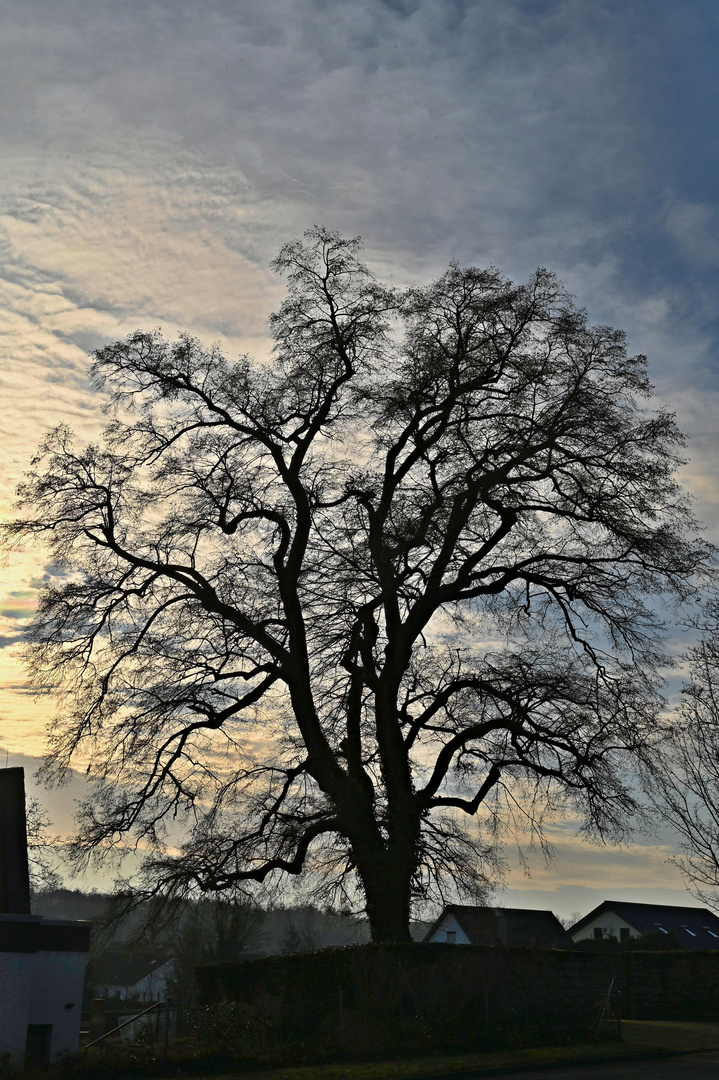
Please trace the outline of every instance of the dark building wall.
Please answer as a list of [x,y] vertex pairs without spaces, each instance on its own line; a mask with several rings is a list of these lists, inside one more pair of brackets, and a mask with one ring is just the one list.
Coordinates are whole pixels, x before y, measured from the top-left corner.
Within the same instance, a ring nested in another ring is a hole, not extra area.
[[0,914],[30,914],[30,899],[25,806],[24,771],[21,767],[0,770]]

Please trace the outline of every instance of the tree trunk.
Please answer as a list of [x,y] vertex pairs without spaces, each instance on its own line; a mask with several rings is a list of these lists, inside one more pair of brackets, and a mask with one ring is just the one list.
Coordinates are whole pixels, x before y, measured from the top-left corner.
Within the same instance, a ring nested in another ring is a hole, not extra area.
[[367,914],[373,942],[412,942],[409,929],[410,913],[410,886],[412,869],[405,866],[400,861],[394,862],[385,852],[382,857],[366,865],[358,867],[365,893]]
[[[375,818],[374,791],[360,767],[361,781],[356,780],[339,791],[328,782],[324,788],[335,803],[344,833],[351,845],[357,873],[364,891],[372,942],[412,942],[409,929],[412,878],[416,869],[420,824],[418,811],[411,799],[394,799],[388,814],[388,833],[382,833]],[[316,775],[317,781],[321,787],[324,777]]]

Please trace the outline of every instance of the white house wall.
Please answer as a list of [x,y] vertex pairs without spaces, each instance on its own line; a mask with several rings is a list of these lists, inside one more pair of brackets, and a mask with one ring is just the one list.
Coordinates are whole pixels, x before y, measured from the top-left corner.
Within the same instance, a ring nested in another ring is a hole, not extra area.
[[447,942],[447,931],[456,935],[455,944],[472,944],[453,915],[447,914],[440,923],[429,938],[429,942]]
[[20,1064],[24,1055],[27,1032],[28,1016],[30,1005],[35,954],[18,952],[14,953],[0,952],[0,1053],[8,1053],[16,1064]]
[[172,977],[175,963],[171,960],[157,968],[129,989],[126,996],[149,1002],[157,1000],[165,1000],[167,996],[167,980]]
[[52,1024],[51,1060],[64,1054],[76,1051],[78,1046],[81,1017],[85,966],[87,957],[85,953],[64,951],[40,951],[34,955],[34,966],[27,1024]]
[[96,989],[99,996],[124,1000],[135,1000],[145,1002],[152,1002],[158,1000],[165,1000],[167,995],[167,982],[172,978],[174,971],[174,961],[170,960],[155,969],[155,970],[133,984],[97,984]]
[[40,916],[0,913],[0,1052],[7,1052],[20,1065],[25,1055],[29,1025],[50,1027],[48,1051],[51,1060],[77,1049],[81,1016],[84,974],[90,935],[90,924],[63,920],[45,920]]
[[572,940],[577,941],[594,938],[595,928],[602,928],[604,937],[614,937],[620,941],[622,929],[629,929],[629,937],[638,937],[639,933],[630,924],[610,910],[606,910],[580,930],[571,934]]
[[76,1050],[78,1046],[86,953],[42,951],[35,953],[0,953],[0,1053],[7,1052],[19,1063],[25,1052],[28,1024],[52,1024],[51,1059]]

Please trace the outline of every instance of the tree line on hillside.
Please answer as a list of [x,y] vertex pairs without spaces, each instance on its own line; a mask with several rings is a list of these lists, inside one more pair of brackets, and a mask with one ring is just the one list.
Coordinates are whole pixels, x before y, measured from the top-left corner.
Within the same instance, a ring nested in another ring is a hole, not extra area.
[[[344,912],[308,905],[262,908],[251,902],[216,898],[178,902],[170,909],[151,900],[135,903],[129,895],[54,888],[33,895],[33,913],[49,918],[88,920],[94,924],[88,961],[86,997],[106,996],[106,985],[122,985],[127,970],[149,971],[160,961],[173,960],[170,990],[173,1001],[192,1002],[197,995],[196,969],[203,965],[235,962],[259,956],[308,952],[325,947],[366,943],[370,936],[367,920]],[[416,932],[421,934],[427,925],[421,923]]]
[[[235,361],[186,334],[170,343],[158,332],[139,331],[94,353],[93,384],[111,413],[100,441],[80,448],[65,425],[46,435],[19,494],[30,512],[5,526],[8,544],[43,541],[55,566],[28,634],[27,661],[35,685],[59,694],[63,705],[50,739],[45,776],[59,781],[82,755],[95,788],[83,807],[74,851],[79,861],[130,837],[148,850],[137,897],[202,906],[202,896],[269,895],[284,877],[304,874],[324,902],[364,909],[375,941],[409,941],[411,911],[450,892],[479,899],[502,872],[502,844],[511,833],[543,843],[545,819],[571,812],[589,837],[621,840],[644,810],[641,783],[684,833],[695,883],[718,884],[716,608],[709,605],[705,638],[692,654],[692,676],[678,720],[668,719],[659,672],[673,661],[666,643],[667,620],[689,625],[714,586],[713,550],[700,537],[687,499],[675,481],[684,441],[670,412],[653,408],[645,356],[629,356],[623,332],[591,324],[551,273],[541,269],[520,286],[491,269],[451,267],[432,284],[398,291],[377,282],[360,258],[360,243],[319,228],[283,247],[273,267],[287,278],[287,297],[269,321],[274,350],[268,362]],[[178,852],[167,850],[178,815],[188,830]]]
[[[136,899],[130,894],[69,889],[60,887],[33,893],[32,912],[46,918],[90,921],[93,925],[93,948],[102,950],[108,945],[119,946],[147,942],[150,949],[173,950],[183,933],[208,963],[243,956],[311,951],[328,944],[341,945],[358,943],[370,939],[367,919],[349,913],[307,904],[263,907],[246,900],[228,900],[219,896],[198,901],[180,901],[170,910],[164,905]],[[420,922],[416,934],[430,924]]]

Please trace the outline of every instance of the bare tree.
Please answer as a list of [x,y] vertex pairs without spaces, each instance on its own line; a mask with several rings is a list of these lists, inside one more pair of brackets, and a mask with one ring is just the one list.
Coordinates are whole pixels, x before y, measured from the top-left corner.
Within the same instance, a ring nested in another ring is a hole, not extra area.
[[719,903],[719,600],[713,599],[697,622],[703,630],[700,639],[687,655],[689,676],[683,688],[681,704],[669,720],[662,752],[651,775],[651,789],[656,807],[679,834],[683,854],[674,860],[682,871],[692,892],[705,903],[716,909]]
[[26,824],[30,889],[32,896],[53,891],[62,887],[62,880],[53,863],[53,850],[60,842],[60,838],[48,832],[52,822],[37,798],[29,798],[26,802]]
[[[48,435],[19,494],[35,513],[10,528],[15,538],[41,537],[70,576],[45,591],[30,633],[29,664],[35,682],[62,695],[46,769],[60,776],[79,755],[89,761],[97,790],[85,808],[79,846],[95,850],[129,835],[158,847],[145,868],[153,889],[214,891],[301,873],[362,896],[375,940],[408,940],[411,902],[447,880],[466,892],[485,881],[497,831],[518,817],[539,831],[543,814],[570,808],[598,835],[620,835],[636,805],[626,771],[650,755],[658,705],[655,671],[661,657],[660,599],[685,600],[706,557],[673,474],[682,440],[670,415],[641,409],[650,390],[643,357],[628,357],[622,332],[589,325],[550,273],[541,270],[519,287],[491,270],[451,268],[434,284],[400,293],[379,285],[359,260],[359,243],[319,229],[283,248],[274,266],[288,277],[288,297],[270,321],[276,349],[271,363],[235,362],[187,335],[170,344],[157,332],[134,334],[95,353],[94,380],[116,411],[101,443],[77,450],[65,427]],[[189,813],[191,829],[179,854],[162,853],[163,829],[177,812]]]

